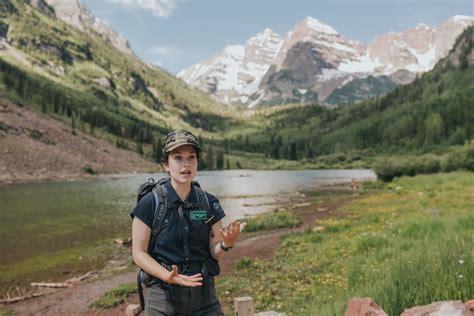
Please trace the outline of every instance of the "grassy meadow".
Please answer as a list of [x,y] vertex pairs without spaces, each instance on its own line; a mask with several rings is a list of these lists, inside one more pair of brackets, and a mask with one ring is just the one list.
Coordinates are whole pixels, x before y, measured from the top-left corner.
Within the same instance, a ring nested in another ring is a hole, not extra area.
[[[366,193],[356,198],[353,202],[342,207],[340,215],[317,223],[325,227],[325,231],[316,233],[309,229],[303,233],[284,236],[273,261],[265,261],[242,258],[232,276],[218,279],[218,291],[228,303],[227,315],[233,314],[231,307],[233,298],[247,295],[254,298],[257,311],[275,310],[292,315],[343,315],[350,297],[372,297],[390,315],[399,315],[408,307],[427,304],[435,301],[459,299],[465,301],[474,297],[474,189],[474,174],[467,172],[455,172],[440,174],[397,178],[389,184],[375,183],[365,185]],[[315,203],[319,196],[314,196]]]

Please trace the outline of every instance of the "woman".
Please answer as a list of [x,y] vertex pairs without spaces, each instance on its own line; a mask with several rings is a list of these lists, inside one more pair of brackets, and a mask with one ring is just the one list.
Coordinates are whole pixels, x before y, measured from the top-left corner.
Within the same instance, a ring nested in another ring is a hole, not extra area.
[[209,206],[207,212],[199,208],[200,189],[195,187],[192,182],[196,175],[201,148],[196,137],[190,131],[180,130],[167,135],[164,142],[162,164],[170,177],[163,185],[167,207],[159,233],[149,246],[155,209],[157,203],[152,191],[143,197],[131,213],[133,219],[132,230],[132,252],[135,263],[154,279],[148,283],[147,300],[145,307],[145,315],[223,315],[215,291],[213,276],[219,273],[215,271],[215,260],[219,260],[224,254],[232,249],[236,240],[240,233],[240,222],[233,222],[223,229],[221,220],[225,215],[219,202],[213,195],[206,193],[205,197]]

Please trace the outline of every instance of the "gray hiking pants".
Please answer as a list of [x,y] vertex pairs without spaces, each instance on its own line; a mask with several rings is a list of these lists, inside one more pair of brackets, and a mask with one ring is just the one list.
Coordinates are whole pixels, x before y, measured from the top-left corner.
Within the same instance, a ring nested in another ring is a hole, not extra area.
[[170,301],[166,300],[166,295],[164,290],[159,287],[151,287],[147,288],[147,298],[145,304],[145,316],[181,315],[186,316],[223,316],[220,304],[215,293],[214,282],[211,282],[211,299],[209,304],[205,304],[203,287],[180,287],[178,291],[176,291],[176,304]]

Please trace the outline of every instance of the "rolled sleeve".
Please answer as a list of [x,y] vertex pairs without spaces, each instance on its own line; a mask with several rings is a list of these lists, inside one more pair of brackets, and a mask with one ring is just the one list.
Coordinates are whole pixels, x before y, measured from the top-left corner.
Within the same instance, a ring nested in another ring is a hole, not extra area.
[[212,194],[206,193],[208,197],[209,202],[211,211],[211,216],[215,216],[214,217],[211,221],[212,226],[213,225],[218,222],[223,218],[225,217],[225,213],[221,205],[219,200],[214,196]]

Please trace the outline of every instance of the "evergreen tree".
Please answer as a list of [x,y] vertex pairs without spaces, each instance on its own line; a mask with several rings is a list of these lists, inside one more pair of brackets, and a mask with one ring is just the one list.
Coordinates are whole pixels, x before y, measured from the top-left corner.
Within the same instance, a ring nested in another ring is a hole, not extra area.
[[288,157],[292,160],[296,160],[298,159],[297,152],[296,143],[292,142],[291,144],[290,151],[290,157]]
[[218,170],[222,170],[224,167],[224,154],[222,150],[219,150],[217,153],[216,163],[216,167]]
[[441,115],[438,113],[432,113],[425,121],[425,145],[435,145],[440,143],[442,139],[443,135],[443,121]]
[[155,144],[156,144],[154,150],[154,154],[155,162],[160,163],[163,155],[162,150],[162,143],[161,138],[158,138]]
[[206,163],[207,169],[212,170],[214,169],[214,156],[212,147],[209,146],[208,150],[207,151]]
[[137,153],[140,153],[138,154],[143,155],[144,151],[143,153],[143,148],[142,143],[143,142],[139,141],[135,144],[137,144],[137,150],[136,148]]

